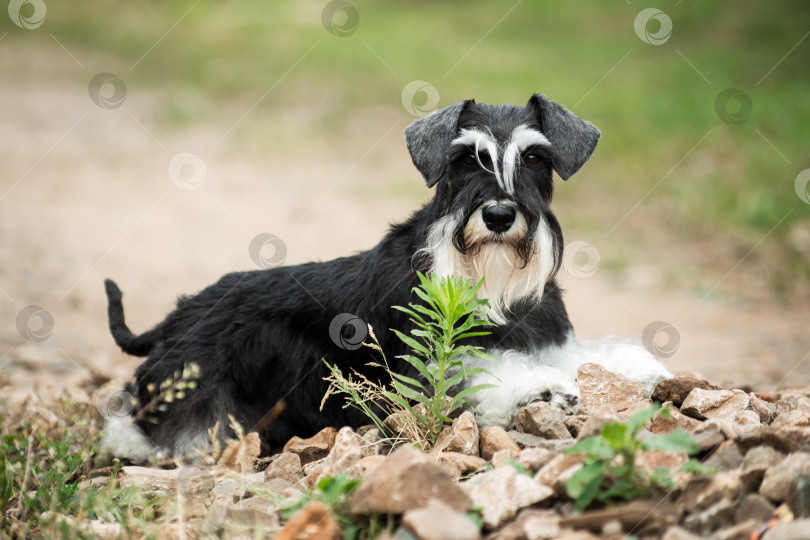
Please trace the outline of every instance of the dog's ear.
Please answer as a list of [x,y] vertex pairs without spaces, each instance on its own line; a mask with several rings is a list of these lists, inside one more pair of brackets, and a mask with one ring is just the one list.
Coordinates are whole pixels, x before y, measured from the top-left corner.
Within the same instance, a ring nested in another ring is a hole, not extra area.
[[462,111],[474,100],[467,100],[458,102],[436,111],[423,118],[417,120],[405,129],[406,141],[413,163],[423,176],[428,187],[432,187],[443,177],[447,164],[447,157],[450,146],[458,131],[458,121]]
[[529,101],[526,107],[533,109],[539,120],[542,132],[552,144],[552,165],[562,179],[566,180],[579,170],[590,157],[595,148],[602,133],[593,124],[580,118],[560,104],[548,99],[542,95],[534,94]]

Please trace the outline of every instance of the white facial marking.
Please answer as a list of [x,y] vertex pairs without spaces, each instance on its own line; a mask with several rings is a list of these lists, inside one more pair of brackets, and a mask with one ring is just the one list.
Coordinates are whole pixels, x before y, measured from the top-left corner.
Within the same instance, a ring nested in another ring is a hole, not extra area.
[[504,189],[508,194],[513,194],[514,190],[514,176],[517,169],[517,162],[524,150],[532,146],[540,146],[551,147],[551,143],[548,140],[540,131],[530,128],[525,125],[520,125],[513,130],[511,138],[504,153],[503,167]]
[[[492,134],[475,129],[462,129],[459,136],[450,144],[457,145],[473,146],[475,150],[475,156],[479,166],[485,170],[494,174],[499,185],[507,194],[514,195],[514,178],[520,156],[525,149],[534,146],[552,147],[550,141],[538,130],[530,128],[523,124],[518,126],[513,130],[510,140],[503,154],[503,171],[499,171],[499,152],[497,143]],[[479,150],[482,146],[487,150],[493,161],[494,170],[491,170],[480,161]]]

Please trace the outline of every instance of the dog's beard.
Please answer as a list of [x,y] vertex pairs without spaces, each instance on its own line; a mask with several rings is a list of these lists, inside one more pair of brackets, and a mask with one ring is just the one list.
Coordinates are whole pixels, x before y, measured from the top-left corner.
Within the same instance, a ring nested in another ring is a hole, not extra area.
[[462,277],[475,283],[485,279],[478,293],[479,298],[489,300],[490,306],[485,316],[493,323],[502,324],[507,322],[506,313],[515,302],[525,299],[541,300],[546,283],[551,279],[555,266],[553,239],[547,223],[542,217],[538,221],[538,225],[525,245],[528,225],[522,213],[518,212],[515,223],[506,234],[496,234],[488,231],[479,208],[474,211],[463,230],[464,253],[459,250],[453,240],[461,223],[461,215],[449,215],[436,222],[428,232],[426,247],[420,250],[432,260],[430,271],[440,276]]

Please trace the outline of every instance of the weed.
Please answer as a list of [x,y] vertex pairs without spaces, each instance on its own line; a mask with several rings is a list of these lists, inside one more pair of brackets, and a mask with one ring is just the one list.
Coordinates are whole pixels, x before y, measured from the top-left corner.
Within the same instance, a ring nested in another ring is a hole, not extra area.
[[[583,466],[570,479],[567,486],[568,494],[575,500],[578,511],[584,510],[594,501],[607,502],[618,499],[627,500],[643,497],[651,487],[670,488],[675,486],[668,468],[660,467],[651,473],[636,468],[636,457],[643,452],[653,450],[667,451],[691,455],[697,452],[699,448],[690,434],[679,429],[667,434],[658,434],[640,438],[641,430],[649,421],[660,414],[665,418],[669,418],[669,409],[662,409],[658,404],[633,414],[627,423],[611,422],[605,424],[600,435],[587,437],[565,450],[565,454],[586,454]],[[705,467],[695,460],[691,459],[678,470],[682,472],[708,473],[714,470]]]

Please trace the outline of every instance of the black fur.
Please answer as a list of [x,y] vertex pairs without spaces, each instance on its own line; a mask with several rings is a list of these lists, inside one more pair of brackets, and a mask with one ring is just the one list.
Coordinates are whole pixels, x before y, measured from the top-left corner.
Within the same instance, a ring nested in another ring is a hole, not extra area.
[[[563,242],[559,224],[549,208],[553,189],[552,170],[558,160],[565,159],[567,175],[579,158],[581,165],[588,156],[557,157],[545,149],[537,149],[543,155],[539,165],[521,168],[512,197],[503,192],[490,173],[464,162],[471,149],[449,145],[461,127],[486,128],[504,145],[516,125],[527,124],[543,130],[543,106],[562,107],[536,95],[525,107],[480,105],[470,101],[460,102],[415,123],[406,131],[410,153],[429,185],[437,184],[435,198],[403,223],[394,226],[376,247],[363,253],[326,262],[228,274],[196,295],[181,298],[173,312],[151,331],[135,336],[125,325],[120,289],[110,280],[106,280],[110,329],[117,344],[128,354],[148,357],[135,372],[137,401],[142,406],[154,397],[154,389],[190,361],[201,367],[200,385],[151,422],[141,418],[137,424],[157,445],[175,454],[177,440],[204,432],[218,422],[227,427],[229,413],[248,430],[259,427],[261,437],[272,447],[278,447],[294,435],[308,436],[327,426],[360,425],[368,420],[352,408],[344,408],[341,396],[329,398],[321,412],[318,408],[327,386],[325,360],[340,367],[346,374],[354,369],[373,379],[385,382],[385,374],[366,365],[380,359],[366,346],[350,351],[335,344],[329,332],[330,322],[340,313],[352,313],[372,326],[393,370],[409,373],[409,365],[395,358],[407,350],[389,329],[394,328],[406,332],[411,328],[405,315],[391,307],[418,300],[412,292],[417,270],[428,271],[431,260],[422,253],[430,226],[449,213],[459,211],[465,218],[453,242],[460,252],[476,248],[464,239],[463,226],[481,202],[495,198],[513,200],[528,222],[530,232],[514,246],[524,262],[531,256],[532,236],[539,219],[547,219],[554,238],[556,269],[560,264]],[[527,299],[512,306],[508,324],[492,328],[492,335],[478,339],[477,345],[521,350],[563,343],[571,327],[559,290],[552,279],[546,286],[542,302]],[[262,421],[279,401],[286,403],[283,412],[271,422]],[[228,435],[228,427],[221,428],[220,436]]]

